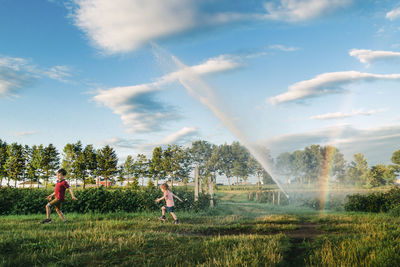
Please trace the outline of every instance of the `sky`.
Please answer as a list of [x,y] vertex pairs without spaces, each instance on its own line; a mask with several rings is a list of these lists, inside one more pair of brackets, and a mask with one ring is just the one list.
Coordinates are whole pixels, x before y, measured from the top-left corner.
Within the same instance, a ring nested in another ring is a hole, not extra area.
[[15,142],[26,145],[53,144],[61,151],[66,144],[81,141],[83,145],[92,144],[97,148],[110,144],[115,149],[122,163],[127,155],[149,154],[155,146],[174,144],[186,146],[197,140],[206,140],[216,145],[238,141],[251,145],[262,145],[270,149],[273,157],[315,144],[336,146],[350,162],[355,153],[363,152],[369,164],[389,164],[392,153],[400,147],[400,2],[387,0],[190,0],[67,0],[0,0],[0,115],[0,139],[9,143]]

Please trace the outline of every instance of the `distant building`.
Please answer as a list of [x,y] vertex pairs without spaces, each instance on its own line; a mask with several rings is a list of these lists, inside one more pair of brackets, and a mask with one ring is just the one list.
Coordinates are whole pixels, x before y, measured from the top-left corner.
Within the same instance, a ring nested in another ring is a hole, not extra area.
[[115,182],[110,179],[108,179],[107,184],[107,186],[106,185],[106,180],[103,178],[97,178],[96,183],[96,185],[100,186],[101,185],[105,187],[106,187],[110,187],[115,185]]
[[41,188],[43,187],[41,183],[39,181],[39,185],[38,186],[38,182],[25,181],[26,182],[22,182],[17,185],[18,188],[39,188],[37,187]]

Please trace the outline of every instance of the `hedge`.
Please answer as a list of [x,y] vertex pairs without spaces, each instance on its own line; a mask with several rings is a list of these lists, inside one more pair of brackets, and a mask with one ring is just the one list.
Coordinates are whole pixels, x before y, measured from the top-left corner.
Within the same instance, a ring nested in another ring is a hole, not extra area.
[[345,205],[345,211],[352,211],[375,212],[387,212],[400,207],[400,188],[396,187],[384,193],[380,192],[381,193],[374,193],[367,195],[363,195],[359,194],[351,195],[347,197],[347,201]]
[[[80,190],[74,190],[74,194],[79,200],[73,201],[68,191],[62,208],[63,212],[73,212],[82,213],[93,212],[97,213],[120,212],[127,212],[150,211],[159,210],[163,203],[156,203],[154,200],[162,196],[162,192],[156,188],[130,189],[106,189],[102,187],[98,188],[92,188]],[[31,214],[44,213],[47,202],[46,196],[54,192],[50,190],[33,188],[14,188],[4,187],[0,189],[0,215],[15,214]],[[193,191],[183,188],[173,188],[174,194],[180,197],[184,202],[176,200],[175,203],[177,210],[196,211],[207,209],[209,206],[209,196],[204,194],[199,194],[199,199],[195,204]]]

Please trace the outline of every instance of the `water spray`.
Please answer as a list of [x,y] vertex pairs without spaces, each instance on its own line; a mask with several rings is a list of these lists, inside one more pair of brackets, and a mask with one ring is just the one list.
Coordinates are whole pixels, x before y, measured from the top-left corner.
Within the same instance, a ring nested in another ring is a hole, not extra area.
[[[235,124],[229,115],[225,112],[218,108],[218,99],[212,88],[200,78],[198,74],[192,69],[183,63],[175,56],[154,44],[153,43],[153,48],[155,48],[155,54],[159,56],[162,52],[172,58],[173,61],[178,68],[177,75],[178,80],[191,96],[195,97],[197,99],[204,105],[213,112],[213,113],[234,136],[244,145],[253,156],[269,174],[273,174],[271,168],[265,159],[264,155],[251,144]],[[271,175],[273,180],[289,200],[289,196],[278,181]]]

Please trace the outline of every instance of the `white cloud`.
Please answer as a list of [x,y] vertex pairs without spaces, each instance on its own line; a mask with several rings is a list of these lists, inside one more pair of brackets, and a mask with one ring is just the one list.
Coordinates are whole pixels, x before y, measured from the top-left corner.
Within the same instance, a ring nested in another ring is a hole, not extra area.
[[396,8],[390,11],[386,14],[386,18],[392,21],[396,19],[400,18],[400,7],[399,7],[397,8]]
[[148,0],[144,1],[140,0],[75,0],[78,7],[75,11],[74,17],[76,25],[79,27],[90,37],[94,44],[112,53],[117,52],[125,52],[133,50],[150,40],[154,40],[161,37],[181,32],[194,26],[195,11],[191,0]]
[[157,145],[161,145],[172,144],[176,143],[180,141],[184,138],[188,136],[191,136],[197,133],[197,129],[194,127],[185,127],[180,130],[168,136],[162,140],[157,143]]
[[299,48],[295,47],[289,47],[279,44],[274,44],[276,45],[271,45],[267,48],[272,49],[283,51],[286,52],[291,52],[299,50]]
[[324,95],[344,92],[343,86],[346,85],[357,82],[363,82],[379,80],[400,80],[400,74],[379,74],[363,73],[355,71],[346,71],[344,72],[336,72],[320,74],[309,80],[301,81],[289,86],[288,91],[282,94],[272,97],[268,99],[271,104],[277,104],[309,98]]
[[20,132],[14,132],[14,135],[19,136],[25,136],[34,135],[38,133],[37,131],[24,131]]
[[108,139],[101,142],[100,141],[100,146],[103,146],[108,145],[113,147],[126,148],[131,149],[136,148],[145,141],[141,139],[127,139],[115,137],[112,138]]
[[399,59],[400,57],[400,52],[386,51],[376,51],[361,49],[352,49],[349,53],[349,55],[354,57],[358,59],[361,63],[368,64],[372,63],[373,61],[380,60],[395,59]]
[[69,67],[60,65],[61,66],[55,66],[43,71],[43,74],[47,76],[52,79],[63,81],[65,81],[65,78],[71,76],[71,71]]
[[268,13],[265,17],[267,19],[283,21],[294,22],[310,20],[332,11],[333,10],[339,8],[348,6],[353,0],[281,0],[279,6],[272,2],[265,3],[264,6]]
[[265,142],[266,146],[270,149],[274,156],[284,152],[292,152],[296,150],[303,150],[306,146],[310,146],[311,144],[332,145],[338,148],[345,156],[346,160],[351,160],[354,154],[361,152],[366,155],[369,164],[385,163],[389,163],[392,153],[400,148],[400,125],[395,125],[371,128],[367,129],[357,129],[347,125],[322,128],[315,131],[279,136],[270,139]]
[[368,110],[370,111],[357,110],[347,113],[340,112],[330,113],[323,114],[310,117],[311,120],[321,120],[340,119],[349,118],[351,117],[363,115],[361,116],[369,116],[378,112],[383,111],[382,109],[380,110]]
[[[72,0],[76,3],[71,15],[76,26],[80,28],[88,37],[92,44],[107,53],[123,53],[132,51],[150,42],[202,28],[215,26],[235,21],[256,20],[276,20],[292,22],[309,20],[338,8],[347,6],[353,0],[281,0],[279,5],[269,3],[251,1],[230,5],[229,2],[185,0],[112,0]],[[260,8],[264,7],[265,12],[260,12]]]
[[161,140],[150,143],[146,142],[146,140],[140,139],[127,139],[115,137],[101,142],[101,146],[108,145],[113,147],[126,149],[135,150],[141,153],[145,153],[147,154],[151,152],[156,146],[162,146],[170,144],[176,144],[181,145],[186,142],[191,141],[190,138],[198,134],[196,127],[183,127],[183,128],[174,133],[171,134]]
[[31,63],[27,60],[22,58],[8,57],[0,57],[0,96],[7,96],[16,97],[18,90],[31,86],[35,82],[39,79],[47,77],[48,78],[55,79],[63,81],[66,76],[70,76],[69,69],[65,66],[56,66],[48,69],[44,68],[40,68]]
[[156,93],[164,89],[163,86],[179,80],[182,75],[189,71],[202,75],[218,72],[231,70],[241,66],[231,56],[223,55],[215,58],[212,58],[201,64],[179,70],[165,75],[152,83],[122,87],[117,87],[106,90],[100,90],[94,99],[97,103],[102,104],[113,110],[114,113],[119,115],[123,123],[130,132],[148,132],[161,130],[163,125],[168,121],[179,119],[180,115],[176,112],[175,108],[159,102],[155,97]]

